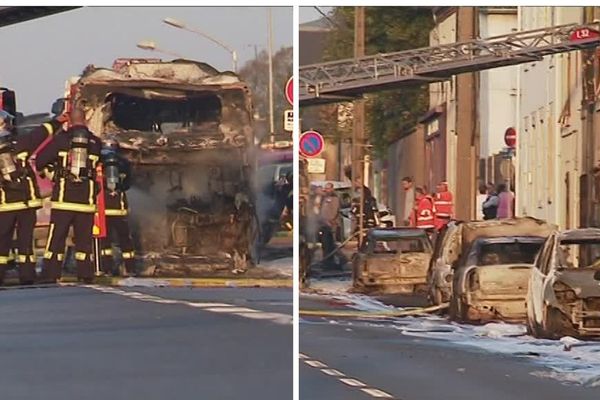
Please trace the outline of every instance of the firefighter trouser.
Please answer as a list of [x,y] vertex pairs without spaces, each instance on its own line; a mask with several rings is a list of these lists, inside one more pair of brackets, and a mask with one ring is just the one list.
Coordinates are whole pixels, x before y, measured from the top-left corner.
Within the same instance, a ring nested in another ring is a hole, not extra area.
[[19,280],[21,284],[31,284],[35,279],[35,257],[33,251],[33,233],[36,222],[36,209],[25,209],[23,210],[0,212],[0,284],[3,280],[9,261],[9,254],[12,249],[13,241],[13,234],[16,228],[17,245],[18,253],[16,260],[18,266]]
[[107,233],[107,237],[102,240],[101,249],[102,247],[102,270],[106,273],[113,273],[114,269],[114,259],[111,245],[115,237],[116,237],[120,248],[127,273],[131,274],[135,272],[135,265],[133,241],[131,236],[127,216],[107,216],[106,219]]
[[80,279],[92,279],[94,276],[94,267],[91,259],[92,255],[93,245],[92,231],[94,214],[89,213],[52,209],[51,214],[50,226],[46,251],[44,255],[43,276],[45,280],[56,280],[60,278],[61,274],[61,269],[64,259],[64,253],[66,244],[66,240],[71,224],[73,227],[74,240],[75,248],[75,258],[77,266],[77,277]]

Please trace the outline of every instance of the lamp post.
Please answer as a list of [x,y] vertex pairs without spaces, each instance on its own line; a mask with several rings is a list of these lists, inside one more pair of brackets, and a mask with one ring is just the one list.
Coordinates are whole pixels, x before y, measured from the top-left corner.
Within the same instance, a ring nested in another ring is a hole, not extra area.
[[141,42],[137,43],[137,47],[144,50],[153,51],[166,54],[177,58],[184,58],[184,57],[177,53],[162,49],[156,46],[156,43],[153,41],[139,41]]
[[237,73],[237,54],[236,50],[219,40],[195,28],[188,27],[185,23],[174,18],[168,17],[163,19],[163,22],[171,26],[176,28],[185,30],[199,35],[211,41],[224,49],[230,53],[232,57],[233,72]]

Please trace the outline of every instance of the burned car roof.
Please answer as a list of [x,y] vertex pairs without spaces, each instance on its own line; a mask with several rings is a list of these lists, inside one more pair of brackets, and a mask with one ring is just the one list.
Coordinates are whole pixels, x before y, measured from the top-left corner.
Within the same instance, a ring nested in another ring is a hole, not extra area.
[[418,238],[427,237],[426,233],[423,229],[415,228],[376,228],[371,230],[366,234],[370,237],[374,239],[390,239],[413,238]]
[[544,242],[545,238],[541,237],[531,236],[506,236],[504,237],[495,237],[491,238],[485,237],[479,238],[474,241],[474,243],[479,244],[492,244],[499,243],[497,244],[514,243],[535,243]]
[[600,229],[596,228],[584,228],[580,229],[574,229],[560,232],[558,238],[561,244],[568,244],[571,242],[575,243],[578,242],[584,242],[588,241],[592,242],[597,241],[600,243]]

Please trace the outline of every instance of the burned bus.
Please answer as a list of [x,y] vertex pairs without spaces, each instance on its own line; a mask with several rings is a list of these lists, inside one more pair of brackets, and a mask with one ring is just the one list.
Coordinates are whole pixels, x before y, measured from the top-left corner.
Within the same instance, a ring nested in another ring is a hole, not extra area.
[[98,136],[112,135],[119,141],[122,153],[133,165],[133,185],[129,192],[130,221],[139,263],[148,274],[159,275],[173,274],[186,276],[224,271],[243,272],[255,262],[255,245],[258,235],[254,190],[254,174],[256,167],[251,95],[246,84],[233,72],[221,72],[207,64],[188,60],[163,61],[156,59],[118,59],[111,69],[88,66],[80,77],[71,83],[65,104],[67,108],[75,106],[85,109],[88,128]]

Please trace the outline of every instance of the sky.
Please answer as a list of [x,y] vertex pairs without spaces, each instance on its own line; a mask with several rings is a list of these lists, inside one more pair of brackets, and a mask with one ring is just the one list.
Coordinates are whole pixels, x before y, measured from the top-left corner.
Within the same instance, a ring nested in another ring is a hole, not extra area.
[[[300,23],[311,22],[309,21],[317,20],[323,17],[314,7],[310,7],[306,6],[304,7],[300,7],[299,20]],[[334,7],[329,7],[319,6],[319,8],[323,13],[328,14]]]
[[[238,54],[238,69],[247,61],[254,58],[255,48],[259,51],[267,48],[268,40],[267,7],[86,7],[34,20],[0,28],[0,34],[4,51],[0,65],[0,87],[7,87],[16,91],[18,111],[27,114],[50,111],[53,100],[63,96],[65,83],[68,78],[79,74],[89,64],[110,68],[114,59],[122,57],[142,57],[172,59],[172,56],[136,48],[136,43],[145,40],[153,40],[158,47],[188,58],[206,62],[221,70],[232,70],[231,54],[209,40],[196,34],[169,26],[162,22],[163,18],[172,17],[184,22],[188,26],[204,32],[233,48]],[[293,18],[292,7],[272,7],[273,52],[293,44]]]

